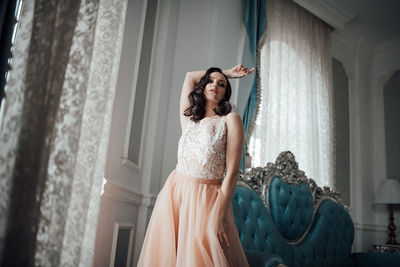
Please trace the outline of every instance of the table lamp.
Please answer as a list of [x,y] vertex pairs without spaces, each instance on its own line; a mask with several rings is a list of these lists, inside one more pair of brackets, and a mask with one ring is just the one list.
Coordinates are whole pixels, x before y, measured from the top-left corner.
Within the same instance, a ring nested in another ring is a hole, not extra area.
[[384,179],[381,183],[379,188],[376,193],[374,202],[377,204],[389,204],[389,219],[390,221],[388,226],[389,232],[389,239],[386,244],[392,245],[396,245],[400,244],[396,240],[396,235],[395,233],[396,227],[394,223],[393,204],[400,204],[400,184],[398,180],[394,179]]

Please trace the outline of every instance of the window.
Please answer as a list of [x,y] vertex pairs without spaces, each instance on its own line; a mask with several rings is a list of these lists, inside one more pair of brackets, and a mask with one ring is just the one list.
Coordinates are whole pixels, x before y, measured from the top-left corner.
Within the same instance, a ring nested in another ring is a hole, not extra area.
[[4,111],[4,106],[6,99],[6,95],[5,86],[8,79],[10,67],[12,59],[13,44],[14,44],[19,23],[18,23],[21,12],[23,0],[4,0],[0,2],[0,25],[1,29],[0,34],[0,129],[2,128],[2,124]]
[[140,154],[143,135],[145,108],[146,99],[148,88],[151,57],[152,51],[155,21],[156,19],[157,1],[153,0],[148,0],[147,5],[145,19],[141,49],[136,82],[135,86],[133,110],[132,115],[130,131],[129,142],[127,157],[128,161],[137,166],[140,166]]
[[[5,96],[5,85],[7,80],[11,62],[12,58],[12,46],[15,40],[18,24],[18,19],[19,19],[22,7],[22,0],[2,0],[0,3],[0,28],[1,26],[0,37],[0,109],[3,105],[3,99]],[[0,122],[1,120],[1,114],[0,116]]]
[[249,141],[249,153],[252,158],[252,167],[266,166],[268,162],[274,163],[280,152],[291,151],[295,156],[301,170],[310,178],[314,179],[319,186],[333,186],[333,116],[331,75],[332,61],[330,53],[330,41],[331,27],[317,17],[291,1],[285,0],[272,0],[267,2],[267,25],[265,42],[261,49],[260,56],[260,99],[258,103],[258,115]]
[[335,151],[335,190],[340,192],[342,200],[346,205],[350,206],[350,141],[349,108],[349,79],[341,62],[334,58],[333,57],[332,64],[333,96],[334,100],[335,118],[335,144],[336,142]]

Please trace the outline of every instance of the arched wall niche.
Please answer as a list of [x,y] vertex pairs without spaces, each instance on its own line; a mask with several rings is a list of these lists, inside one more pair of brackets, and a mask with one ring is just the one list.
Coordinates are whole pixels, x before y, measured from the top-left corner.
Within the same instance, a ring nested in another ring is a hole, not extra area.
[[351,190],[350,171],[350,127],[349,104],[349,96],[350,78],[343,63],[339,60],[335,58],[332,58],[332,74],[333,88],[334,122],[335,149],[334,153],[335,157],[334,161],[335,165],[334,187],[341,195],[342,199],[346,205],[351,206],[350,195]]
[[400,69],[399,69],[392,72],[391,73],[383,84],[383,92],[384,111],[385,139],[386,161],[386,174],[387,178],[392,178],[400,180],[400,165],[398,164],[400,161],[400,139],[400,92]]

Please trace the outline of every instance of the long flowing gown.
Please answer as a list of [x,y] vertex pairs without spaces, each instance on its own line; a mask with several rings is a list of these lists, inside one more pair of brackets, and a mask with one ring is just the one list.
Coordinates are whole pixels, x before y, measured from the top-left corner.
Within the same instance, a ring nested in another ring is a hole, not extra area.
[[248,266],[234,221],[232,205],[230,205],[225,216],[225,228],[230,246],[222,248],[217,237],[217,215],[220,208],[221,196],[220,188],[226,165],[226,116],[214,116],[205,118],[196,123],[187,119],[178,146],[178,162],[175,169],[171,173],[158,196],[151,216],[137,266],[186,266],[190,267],[201,266]]

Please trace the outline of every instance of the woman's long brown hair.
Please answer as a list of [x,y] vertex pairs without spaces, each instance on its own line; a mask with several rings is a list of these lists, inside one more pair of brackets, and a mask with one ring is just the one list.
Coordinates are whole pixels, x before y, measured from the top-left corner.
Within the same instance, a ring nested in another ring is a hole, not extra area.
[[222,69],[215,67],[211,67],[206,71],[205,75],[201,77],[200,81],[195,85],[195,88],[189,95],[190,106],[184,111],[184,115],[190,117],[191,120],[197,122],[204,118],[205,115],[206,99],[204,92],[206,85],[211,81],[210,74],[214,72],[218,72],[224,75],[227,81],[224,97],[223,98],[218,105],[214,110],[216,114],[221,116],[230,113],[232,109],[232,106],[229,101],[232,93],[231,85],[226,75],[222,73]]

